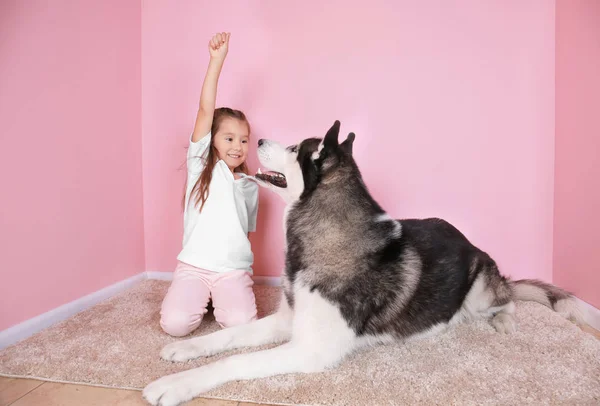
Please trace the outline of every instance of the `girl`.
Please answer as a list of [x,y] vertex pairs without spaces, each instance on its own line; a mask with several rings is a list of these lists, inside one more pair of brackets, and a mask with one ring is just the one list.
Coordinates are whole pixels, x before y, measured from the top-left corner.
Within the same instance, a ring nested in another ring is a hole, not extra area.
[[183,248],[177,258],[178,262],[172,283],[162,304],[160,325],[165,332],[173,336],[185,336],[197,328],[207,310],[207,305],[211,297],[216,321],[223,327],[227,327],[249,322],[256,319],[256,307],[251,278],[253,257],[247,232],[255,230],[258,205],[258,186],[251,180],[240,177],[239,173],[248,174],[246,162],[250,132],[250,126],[245,116],[241,111],[224,108],[215,109],[218,79],[228,50],[230,33],[218,33],[209,42],[210,61],[203,84],[197,116],[187,155],[187,175],[184,212]]

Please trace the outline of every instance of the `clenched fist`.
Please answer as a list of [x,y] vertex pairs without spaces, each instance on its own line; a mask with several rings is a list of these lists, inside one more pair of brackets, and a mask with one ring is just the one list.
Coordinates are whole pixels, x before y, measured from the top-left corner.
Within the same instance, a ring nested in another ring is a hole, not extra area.
[[214,35],[209,42],[209,51],[211,58],[216,58],[224,60],[227,54],[229,41],[230,33],[221,32]]

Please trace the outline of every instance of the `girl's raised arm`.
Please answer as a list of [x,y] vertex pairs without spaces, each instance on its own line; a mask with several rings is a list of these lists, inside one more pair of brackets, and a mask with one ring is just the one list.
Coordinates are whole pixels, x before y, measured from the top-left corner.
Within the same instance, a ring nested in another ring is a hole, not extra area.
[[228,51],[230,33],[221,32],[212,37],[208,44],[210,56],[210,60],[201,92],[199,109],[197,115],[191,141],[196,142],[205,136],[208,135],[211,129],[216,100],[218,81],[224,61]]

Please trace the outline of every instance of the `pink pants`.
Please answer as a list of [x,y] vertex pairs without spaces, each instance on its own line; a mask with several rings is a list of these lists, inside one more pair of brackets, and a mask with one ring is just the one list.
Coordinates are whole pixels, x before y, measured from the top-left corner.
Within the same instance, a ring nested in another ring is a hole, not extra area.
[[184,336],[190,333],[198,327],[207,311],[207,306],[211,295],[215,319],[223,328],[246,323],[256,319],[257,313],[254,294],[252,288],[253,282],[249,273],[243,270],[220,273],[204,270],[179,261],[174,273],[173,281],[162,303],[160,325],[165,332],[173,336]]

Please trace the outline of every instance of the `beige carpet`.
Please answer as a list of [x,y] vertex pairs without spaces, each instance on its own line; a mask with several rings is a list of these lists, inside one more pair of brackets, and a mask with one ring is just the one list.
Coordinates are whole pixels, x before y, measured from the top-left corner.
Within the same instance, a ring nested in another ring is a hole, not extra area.
[[[519,302],[517,308],[519,331],[512,335],[499,335],[484,321],[456,327],[436,337],[410,343],[378,347],[352,356],[337,369],[313,375],[293,374],[252,381],[232,382],[208,393],[207,397],[270,403],[326,405],[534,405],[562,404],[577,405],[600,405],[600,341],[541,305]],[[140,389],[156,378],[206,363],[221,356],[184,363],[172,363],[160,360],[157,354],[164,345],[175,340],[160,331],[158,310],[169,283],[160,281],[145,281],[136,287],[0,352],[0,374],[69,382]],[[275,309],[279,295],[276,287],[255,286],[260,317],[270,313]],[[219,328],[209,314],[195,335],[205,334]]]

